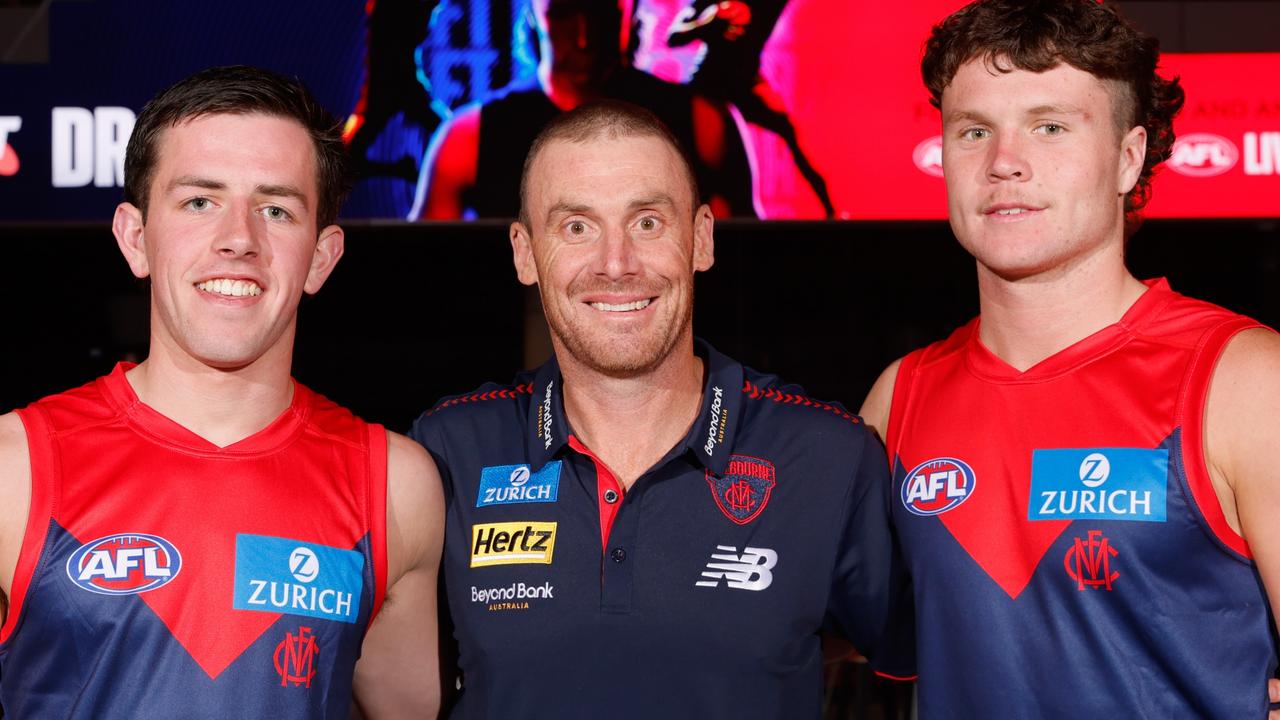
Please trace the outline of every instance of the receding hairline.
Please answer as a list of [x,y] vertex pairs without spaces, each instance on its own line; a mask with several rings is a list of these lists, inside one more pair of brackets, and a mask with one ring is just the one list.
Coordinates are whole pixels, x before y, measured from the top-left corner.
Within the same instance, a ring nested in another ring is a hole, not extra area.
[[551,146],[558,144],[573,145],[584,145],[592,142],[651,138],[661,143],[681,170],[686,182],[691,212],[696,213],[701,203],[693,167],[672,136],[665,134],[659,130],[624,118],[611,117],[588,124],[563,126],[539,137],[526,157],[520,182],[520,214],[518,220],[527,227],[530,227],[528,199],[530,189],[529,184],[535,165]]

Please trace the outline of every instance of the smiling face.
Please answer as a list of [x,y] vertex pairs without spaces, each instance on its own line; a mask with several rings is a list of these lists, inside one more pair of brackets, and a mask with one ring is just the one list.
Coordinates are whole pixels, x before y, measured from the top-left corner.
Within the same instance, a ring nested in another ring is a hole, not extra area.
[[711,212],[706,206],[694,207],[692,193],[678,153],[663,140],[653,136],[613,137],[602,134],[584,142],[552,139],[533,160],[528,179],[528,225],[513,223],[511,236],[518,275],[525,284],[537,283],[558,356],[568,355],[590,369],[614,377],[633,377],[655,370],[682,340],[690,342],[694,272],[708,269],[713,261]]
[[343,232],[334,225],[316,232],[317,180],[312,142],[302,125],[291,119],[261,114],[214,114],[189,119],[165,130],[160,140],[145,224],[138,209],[126,202],[117,209],[113,230],[135,276],[151,278],[151,351],[226,369],[240,368],[263,359],[290,362],[297,307],[302,293],[318,291],[343,251]]
[[1062,64],[1040,74],[1018,69],[1001,74],[980,58],[962,65],[942,94],[943,140],[943,168],[947,187],[950,222],[959,241],[988,272],[1011,281],[1067,267],[1103,248],[1123,248],[1124,194],[1134,186],[1142,166],[1147,135],[1141,126],[1119,132],[1114,119],[1113,90],[1090,73]]

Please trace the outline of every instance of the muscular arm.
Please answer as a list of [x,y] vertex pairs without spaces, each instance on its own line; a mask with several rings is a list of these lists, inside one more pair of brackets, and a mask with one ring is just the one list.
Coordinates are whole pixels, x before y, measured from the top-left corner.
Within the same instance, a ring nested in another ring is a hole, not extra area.
[[[1256,329],[1242,332],[1228,344],[1215,370],[1206,404],[1204,435],[1206,460],[1213,483],[1228,522],[1248,542],[1273,610],[1280,607],[1280,522],[1280,436],[1280,336],[1266,330]],[[1280,702],[1280,681],[1272,679],[1268,685],[1271,702]],[[1280,720],[1280,710],[1271,710],[1269,720]]]
[[447,220],[460,219],[465,209],[464,194],[475,185],[479,148],[480,106],[472,106],[461,110],[439,128],[430,143],[420,178],[410,219],[423,220]]
[[25,530],[31,495],[29,453],[24,427],[16,413],[8,413],[0,417],[0,625],[7,617],[9,596]]
[[384,718],[412,718],[435,717],[440,705],[437,640],[437,575],[442,545],[444,503],[439,475],[432,460],[422,447],[401,435],[389,434],[387,531],[388,587],[386,598],[363,643],[362,656],[356,667],[354,689],[361,712],[372,720]]
[[888,423],[893,392],[899,367],[901,363],[900,359],[890,364],[877,379],[858,412],[866,425],[876,433],[883,442]]

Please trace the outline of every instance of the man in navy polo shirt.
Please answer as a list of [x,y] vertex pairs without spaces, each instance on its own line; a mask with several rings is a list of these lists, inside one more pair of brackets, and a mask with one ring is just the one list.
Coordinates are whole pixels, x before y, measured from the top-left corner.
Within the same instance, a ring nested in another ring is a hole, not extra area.
[[448,507],[444,564],[448,601],[456,627],[462,690],[454,717],[818,717],[822,686],[819,632],[834,626],[866,653],[874,653],[888,603],[891,542],[887,519],[888,477],[881,448],[859,419],[837,405],[817,402],[720,354],[692,336],[693,274],[713,265],[713,216],[698,197],[691,169],[668,130],[645,110],[619,103],[587,105],[554,120],[536,139],[523,169],[521,217],[509,229],[518,277],[526,284],[538,283],[556,357],[508,385],[488,384],[472,394],[445,399],[415,422],[411,435],[431,451],[444,477]]

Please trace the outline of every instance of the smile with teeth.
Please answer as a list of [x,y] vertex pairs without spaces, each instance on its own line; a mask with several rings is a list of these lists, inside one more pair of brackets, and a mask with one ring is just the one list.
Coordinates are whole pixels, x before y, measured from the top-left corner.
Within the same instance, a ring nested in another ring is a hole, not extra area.
[[263,290],[256,282],[245,280],[235,280],[224,278],[216,278],[195,284],[196,288],[210,293],[230,297],[241,297],[262,295]]
[[607,312],[626,312],[640,310],[646,307],[651,303],[651,299],[643,299],[627,303],[617,304],[613,304],[602,302],[594,302],[588,303],[595,309]]

